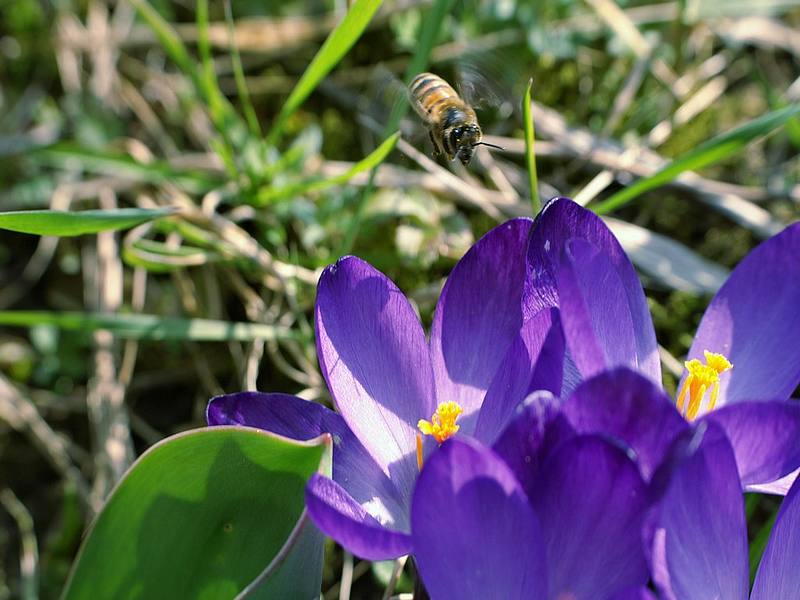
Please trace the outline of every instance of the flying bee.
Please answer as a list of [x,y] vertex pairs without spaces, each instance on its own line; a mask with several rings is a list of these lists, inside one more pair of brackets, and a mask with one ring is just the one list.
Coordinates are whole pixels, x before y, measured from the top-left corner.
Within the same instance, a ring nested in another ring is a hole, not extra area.
[[474,109],[442,78],[434,74],[426,72],[415,77],[408,87],[410,102],[427,126],[436,156],[444,153],[451,162],[457,157],[465,167],[470,162],[475,146],[482,145],[503,149],[497,146],[481,141],[482,133]]

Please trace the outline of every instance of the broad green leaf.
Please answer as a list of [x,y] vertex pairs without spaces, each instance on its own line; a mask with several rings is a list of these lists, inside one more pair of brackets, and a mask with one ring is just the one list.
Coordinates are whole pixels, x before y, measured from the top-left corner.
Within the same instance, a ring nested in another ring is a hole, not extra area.
[[128,229],[148,221],[173,214],[176,210],[171,208],[147,209],[125,208],[114,210],[91,210],[70,212],[66,211],[44,210],[18,211],[0,213],[0,228],[23,233],[46,236],[75,236],[113,230]]
[[344,184],[357,174],[377,167],[393,149],[400,135],[398,131],[380,144],[375,150],[344,173],[327,179],[310,180],[297,182],[280,188],[265,188],[257,194],[254,204],[259,206],[271,203],[280,199],[318,191],[336,185]]
[[137,161],[127,154],[109,150],[100,151],[81,147],[70,143],[59,143],[35,151],[32,155],[46,163],[61,167],[68,167],[75,165],[86,171],[155,184],[169,182],[191,193],[203,193],[222,184],[223,178],[217,174],[196,170],[176,168],[162,161],[143,163]]
[[78,331],[108,330],[120,337],[130,339],[163,340],[167,339],[205,341],[249,341],[255,339],[282,339],[293,338],[297,335],[290,329],[266,324],[242,322],[233,322],[205,319],[185,319],[143,314],[116,314],[38,311],[0,311],[0,325],[17,326],[52,325],[63,329]]
[[322,80],[339,62],[360,37],[381,4],[381,0],[355,0],[348,11],[344,18],[330,34],[317,54],[307,68],[283,105],[277,117],[267,138],[268,143],[274,145],[278,142],[287,119],[306,99]]
[[696,170],[711,165],[732,155],[746,147],[750,142],[771,132],[785,123],[800,112],[800,102],[782,109],[769,113],[714,138],[700,145],[692,151],[673,161],[653,175],[641,179],[592,207],[597,214],[604,214],[625,204],[642,194],[672,180],[685,171]]
[[525,140],[525,156],[529,182],[533,215],[537,215],[541,207],[541,204],[538,192],[538,182],[535,153],[535,139],[534,122],[531,107],[533,79],[530,79],[527,86],[523,101],[523,116]]
[[[137,460],[110,495],[84,541],[64,593],[64,600],[107,598],[145,598],[149,600],[183,598],[212,599],[233,597],[263,571],[280,551],[304,511],[304,486],[311,475],[324,468],[330,457],[324,437],[304,442],[289,440],[260,430],[238,427],[214,427],[178,434],[155,445]],[[320,545],[294,564],[305,564],[304,571],[295,566],[294,578],[285,577],[282,590],[268,584],[253,596],[261,598],[317,597],[321,581],[322,554]]]

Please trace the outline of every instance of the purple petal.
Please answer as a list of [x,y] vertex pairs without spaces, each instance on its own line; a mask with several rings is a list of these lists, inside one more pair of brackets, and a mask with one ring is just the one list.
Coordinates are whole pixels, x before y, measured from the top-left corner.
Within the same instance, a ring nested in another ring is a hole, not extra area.
[[419,571],[432,600],[456,598],[501,598],[510,600],[546,597],[545,561],[538,522],[525,495],[506,464],[489,449],[469,438],[457,437],[446,442],[426,463],[419,478],[412,505],[412,534],[414,555]]
[[657,600],[655,595],[646,587],[631,587],[615,594],[607,600]]
[[692,437],[682,436],[675,442],[673,455],[653,479],[667,482],[655,513],[652,535],[652,565],[654,582],[667,599],[703,599],[714,598],[730,600],[746,599],[748,590],[748,561],[747,536],[742,493],[732,449],[722,430],[713,423],[701,423]]
[[296,440],[309,440],[325,433],[330,433],[334,442],[332,476],[355,500],[366,507],[373,516],[398,528],[408,528],[408,504],[403,504],[394,485],[351,431],[340,415],[315,402],[310,402],[294,396],[279,393],[241,392],[212,398],[207,408],[207,418],[209,425],[240,425],[262,429]]
[[708,306],[698,329],[688,357],[702,359],[704,350],[724,354],[734,366],[732,370],[722,374],[718,406],[746,399],[787,399],[800,382],[800,284],[800,223],[796,223],[758,246],[738,265]]
[[574,238],[585,240],[604,254],[616,272],[623,289],[626,302],[624,308],[631,314],[638,369],[656,382],[661,383],[661,374],[655,333],[644,294],[634,268],[616,239],[600,218],[567,198],[556,197],[548,202],[536,219],[529,243],[527,256],[528,272],[524,301],[526,315],[534,314],[543,308],[560,306],[557,276],[561,263],[564,246],[567,241]]
[[645,486],[633,462],[623,450],[596,436],[580,436],[563,443],[544,465],[538,491],[532,500],[542,523],[546,542],[550,580],[550,597],[591,598],[604,597],[631,586],[643,585],[647,578],[640,533],[645,505]]
[[800,589],[800,530],[800,483],[795,483],[784,500],[773,527],[772,532],[757,572],[751,598],[755,600],[770,600],[778,598],[796,598]]
[[477,411],[511,342],[515,339],[523,323],[521,301],[525,275],[525,256],[528,237],[532,223],[531,219],[513,219],[495,228],[482,237],[455,266],[443,289],[433,319],[430,342],[438,401],[457,401],[464,410],[464,417],[468,417]]
[[[554,309],[548,309],[540,312],[524,324],[518,336],[511,345],[487,392],[479,413],[473,436],[485,443],[491,444],[510,420],[516,406],[533,391],[546,390],[557,396],[560,392],[563,374],[564,343],[558,311]],[[467,429],[463,429],[464,434],[472,433]]]
[[582,239],[574,239],[566,242],[561,266],[557,278],[565,335],[571,356],[584,378],[588,378],[608,368],[619,366],[637,367],[636,344],[633,321],[626,300],[624,287],[612,263],[597,247]]
[[434,409],[433,379],[428,350],[422,327],[408,300],[390,280],[367,263],[355,257],[346,257],[325,269],[319,281],[316,309],[317,347],[321,367],[337,407],[350,428],[408,501],[417,475],[416,452],[416,425],[420,418],[429,419]]
[[725,432],[732,446],[736,459],[739,475],[743,486],[765,484],[780,479],[800,467],[800,402],[778,401],[753,401],[741,402],[723,407],[707,414],[703,418],[717,423]]
[[531,499],[542,526],[548,566],[549,598],[567,598],[578,600],[604,598],[632,586],[645,586],[648,576],[641,534],[646,502],[646,487],[635,464],[622,449],[597,436],[577,436],[561,444],[543,466],[538,490]]
[[575,435],[571,427],[560,414],[560,401],[550,393],[545,391],[532,394],[517,407],[511,420],[492,447],[509,467],[521,484],[523,489],[530,497],[537,492],[542,465],[552,450],[565,440]]
[[644,376],[627,368],[619,368],[593,377],[579,386],[562,407],[562,412],[577,433],[586,434],[596,433],[615,437],[623,442],[634,451],[640,468],[645,479],[649,479],[656,468],[661,462],[676,436],[689,426],[660,387]]
[[752,484],[746,487],[746,491],[751,492],[780,495],[785,496],[800,474],[800,468],[793,471],[789,474],[777,480],[764,484]]
[[314,474],[307,484],[305,496],[306,505],[310,517],[318,528],[353,554],[367,560],[383,560],[396,558],[409,553],[411,549],[411,537],[406,533],[387,528],[374,518],[337,483],[319,474]]

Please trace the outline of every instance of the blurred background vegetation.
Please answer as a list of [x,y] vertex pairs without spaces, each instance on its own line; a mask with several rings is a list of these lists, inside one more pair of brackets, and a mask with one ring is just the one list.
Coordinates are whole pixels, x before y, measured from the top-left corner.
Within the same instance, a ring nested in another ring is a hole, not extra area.
[[[505,218],[532,213],[525,163],[521,98],[531,78],[540,196],[569,195],[590,207],[715,137],[800,100],[800,4],[795,0],[686,0],[662,2],[598,0],[385,0],[352,48],[340,41],[314,76],[309,64],[349,8],[345,0],[195,2],[72,0],[7,0],[0,4],[0,210],[53,208],[61,210],[176,207],[176,214],[120,232],[57,239],[0,231],[0,311],[36,311],[0,335],[0,597],[57,597],[86,526],[121,473],[146,448],[168,435],[204,424],[204,409],[211,395],[246,389],[296,393],[305,398],[330,402],[315,358],[312,313],[318,271],[344,253],[358,254],[386,273],[410,296],[427,325],[444,278],[473,241]],[[642,275],[663,350],[666,387],[673,392],[683,358],[708,298],[751,247],[798,218],[800,123],[795,116],[769,136],[759,135],[732,156],[679,176],[613,212],[608,220]],[[474,97],[487,140],[505,147],[503,152],[480,151],[468,169],[430,159],[430,141],[402,97],[403,81],[427,68],[457,83]],[[331,545],[323,589],[325,598],[379,598],[391,567],[352,560]],[[776,501],[758,496],[749,500],[755,554]],[[65,310],[90,316],[66,323],[50,317]],[[136,315],[170,317],[155,324]],[[225,324],[245,322],[235,335]]]

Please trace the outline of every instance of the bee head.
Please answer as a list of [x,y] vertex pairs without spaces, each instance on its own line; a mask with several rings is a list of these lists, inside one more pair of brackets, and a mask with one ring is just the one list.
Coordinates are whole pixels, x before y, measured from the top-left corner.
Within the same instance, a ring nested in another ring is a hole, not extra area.
[[474,150],[472,149],[481,141],[481,129],[475,124],[470,124],[465,126],[455,127],[450,133],[450,146],[454,148],[459,159],[465,166],[469,164]]

